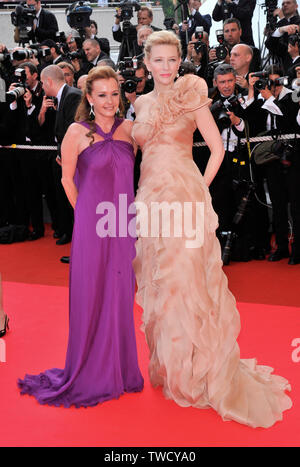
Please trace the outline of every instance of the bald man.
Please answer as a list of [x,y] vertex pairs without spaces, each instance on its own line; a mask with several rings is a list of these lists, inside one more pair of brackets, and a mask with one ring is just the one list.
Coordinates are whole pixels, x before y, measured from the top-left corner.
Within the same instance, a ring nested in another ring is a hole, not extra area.
[[[43,70],[41,74],[41,80],[45,94],[49,97],[55,97],[57,100],[57,111],[55,125],[55,134],[58,145],[58,155],[61,155],[60,150],[61,144],[65,134],[70,124],[74,122],[74,117],[82,95],[81,91],[66,84],[63,71],[58,65],[50,65]],[[58,234],[59,238],[56,243],[59,245],[63,245],[71,241],[73,225],[73,216],[72,209],[68,201],[61,183],[61,167],[54,161],[53,167],[54,171],[55,184],[57,201],[59,209],[58,218]]]
[[253,57],[253,49],[246,44],[237,44],[232,48],[230,58],[230,63],[232,67],[233,67],[237,74],[237,84],[244,88],[248,88],[248,82],[247,80],[249,72],[249,68]]

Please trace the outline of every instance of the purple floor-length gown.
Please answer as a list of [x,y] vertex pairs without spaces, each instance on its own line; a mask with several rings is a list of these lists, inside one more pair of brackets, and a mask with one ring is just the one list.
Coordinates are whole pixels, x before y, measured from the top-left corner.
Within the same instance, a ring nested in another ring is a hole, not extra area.
[[[127,195],[128,205],[134,201],[133,180],[134,155],[132,146],[128,143],[120,140],[113,140],[113,133],[123,120],[116,119],[110,133],[105,134],[98,125],[97,132],[105,141],[98,141],[84,150],[78,157],[77,172],[78,197],[74,215],[75,219],[73,233],[70,266],[70,292],[69,337],[65,368],[61,369],[54,368],[37,375],[26,375],[24,379],[17,381],[22,394],[31,394],[42,404],[72,406],[93,406],[100,402],[118,397],[125,392],[136,392],[143,390],[143,379],[138,366],[134,328],[133,311],[135,280],[132,264],[135,253],[135,240],[132,236],[100,238],[96,230],[97,223],[102,216],[95,211],[100,202],[109,202],[115,205],[117,222],[119,218],[118,206],[119,194]],[[89,124],[81,123],[88,128]]]

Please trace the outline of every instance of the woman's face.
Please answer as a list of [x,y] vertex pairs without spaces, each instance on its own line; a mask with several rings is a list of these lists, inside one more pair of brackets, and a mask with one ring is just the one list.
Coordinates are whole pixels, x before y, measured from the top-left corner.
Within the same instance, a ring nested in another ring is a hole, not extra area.
[[177,47],[174,45],[154,45],[151,49],[150,57],[144,60],[149,71],[151,71],[154,80],[156,85],[158,84],[160,85],[167,86],[173,83],[176,76],[177,75],[181,60],[181,57],[179,57]]
[[116,113],[119,106],[120,95],[119,88],[118,84],[114,78],[107,79],[98,79],[93,82],[92,86],[92,90],[91,95],[87,94],[87,98],[90,104],[92,103],[94,106],[94,110],[96,117],[102,117],[106,118],[113,117]]

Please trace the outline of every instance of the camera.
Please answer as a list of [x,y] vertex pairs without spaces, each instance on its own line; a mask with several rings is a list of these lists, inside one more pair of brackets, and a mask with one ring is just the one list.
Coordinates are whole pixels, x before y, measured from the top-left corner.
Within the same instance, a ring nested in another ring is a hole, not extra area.
[[231,122],[230,118],[226,112],[234,112],[241,104],[245,102],[245,100],[241,93],[228,98],[228,104],[225,104],[221,99],[215,102],[211,107],[211,111],[216,121],[220,123],[224,128],[228,128],[231,126]]
[[238,188],[243,189],[244,193],[240,201],[233,219],[233,230],[228,232],[226,242],[222,253],[222,257],[223,265],[228,265],[230,261],[232,248],[234,242],[238,236],[236,231],[238,226],[241,222],[247,210],[247,208],[251,200],[253,193],[255,193],[255,184],[251,181],[246,180],[242,179],[243,180],[233,180],[233,189],[236,191]]
[[203,41],[203,36],[204,28],[200,26],[197,26],[195,32],[195,37],[197,41],[194,45],[194,48],[197,54],[201,54],[200,53],[203,55],[207,50],[207,47],[205,43]]
[[66,53],[66,58],[72,61],[76,59],[83,59],[83,61],[86,57],[84,52],[81,48],[80,50],[69,52]]
[[230,13],[228,5],[225,0],[222,1],[223,13],[223,19],[225,20],[229,18],[230,17]]
[[[51,100],[53,102],[54,106],[57,106],[58,102],[58,101],[57,97],[47,96],[47,100]],[[56,110],[52,107],[51,107],[49,108],[47,109],[49,110]]]
[[38,59],[46,57],[51,55],[51,51],[49,47],[45,48],[40,48],[40,44],[34,44],[29,47],[30,48],[25,48],[16,50],[12,53],[10,55],[11,60],[21,61],[24,60],[28,60],[34,57],[38,58]]
[[9,61],[11,57],[9,53],[7,52],[3,52],[5,53],[0,53],[0,63],[3,62]]
[[294,34],[289,36],[288,40],[288,44],[289,43],[293,46],[295,46],[297,43],[299,48],[300,46],[300,36],[298,32],[297,32]]
[[21,68],[17,68],[15,71],[14,76],[14,82],[19,84],[18,85],[18,86],[12,90],[7,92],[6,95],[6,102],[11,103],[15,101],[20,97],[25,94],[26,90],[26,82],[27,78],[25,69]]
[[16,6],[15,11],[11,13],[11,22],[18,32],[19,40],[17,41],[23,44],[29,41],[29,36],[28,34],[34,23],[34,19],[36,18],[36,14],[35,10],[33,6],[28,7],[25,2],[20,3],[22,4]]
[[216,50],[216,54],[218,61],[223,61],[227,57],[229,50],[227,45],[224,44],[226,44],[223,30],[217,30],[216,33],[217,40],[219,44],[219,46],[212,47]]
[[30,28],[33,26],[33,22],[36,16],[35,8],[26,6],[26,2],[22,2],[21,4],[16,6],[15,11],[11,13],[11,21],[14,26],[19,28],[22,29],[26,28]]
[[136,0],[121,0],[120,4],[121,12],[120,21],[130,21],[130,20],[133,16],[133,9],[134,7],[136,12],[137,11],[141,9],[139,2]]
[[83,31],[85,28],[90,26],[90,17],[93,10],[88,2],[79,1],[71,4],[70,6],[66,8],[65,12],[67,16],[67,21],[70,27],[79,31]]
[[121,84],[122,91],[129,93],[131,93],[136,92],[137,86],[140,81],[142,81],[142,79],[135,76],[136,68],[137,70],[137,59],[134,59],[130,57],[125,57],[124,60],[119,62],[119,70],[121,75],[125,80],[125,82]]
[[287,76],[283,77],[280,77],[274,80],[274,81],[269,79],[269,74],[263,71],[264,72],[260,72],[252,73],[252,77],[257,77],[260,79],[254,83],[254,86],[256,90],[261,91],[261,90],[266,88],[271,89],[272,86],[285,86],[289,84],[289,79]]

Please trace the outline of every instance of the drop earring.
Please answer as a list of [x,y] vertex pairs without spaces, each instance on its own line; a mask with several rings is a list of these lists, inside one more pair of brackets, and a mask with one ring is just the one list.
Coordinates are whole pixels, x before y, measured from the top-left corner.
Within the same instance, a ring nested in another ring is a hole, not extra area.
[[94,106],[91,102],[90,107],[89,119],[92,121],[95,120]]
[[152,78],[151,70],[150,72],[149,70],[148,76],[148,80],[151,80]]

